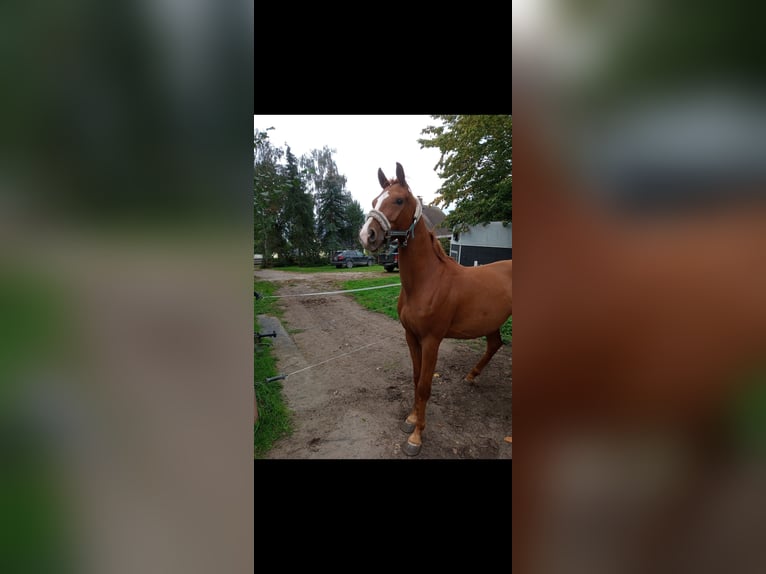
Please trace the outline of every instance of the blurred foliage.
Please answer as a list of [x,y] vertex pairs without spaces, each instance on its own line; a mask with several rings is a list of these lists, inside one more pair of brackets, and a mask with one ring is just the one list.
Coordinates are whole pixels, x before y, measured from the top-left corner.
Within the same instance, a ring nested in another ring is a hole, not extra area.
[[62,335],[63,305],[60,294],[53,289],[52,285],[35,276],[7,268],[0,267],[0,348],[0,418],[7,404],[13,400],[14,393],[26,373],[33,369],[42,369],[54,351],[61,348]]
[[66,574],[76,571],[72,542],[66,524],[72,518],[66,514],[61,478],[51,462],[50,453],[40,432],[18,418],[11,420],[4,418],[0,420],[0,456],[3,462],[0,474],[0,571],[42,574]]
[[[127,569],[170,572],[252,571],[252,547],[232,542],[238,535],[252,541],[252,462],[239,454],[250,451],[252,386],[241,384],[252,377],[247,331],[251,302],[245,291],[252,253],[250,118],[253,107],[253,3],[83,1],[48,4],[12,1],[0,5],[0,70],[5,81],[0,96],[0,460],[0,572],[69,572],[62,548],[75,549],[92,571],[111,572]],[[237,494],[206,505],[211,483],[190,470],[200,462],[228,470],[216,476],[216,491]],[[71,288],[82,333],[67,322],[71,299],[58,286]],[[79,353],[71,362],[51,360],[73,348]],[[151,528],[172,534],[157,544]],[[67,423],[85,431],[66,436]],[[72,534],[74,547],[61,536]]]
[[239,10],[222,10],[204,1],[182,15],[166,3],[140,4],[119,1],[105,4],[88,0],[78,0],[39,8],[36,3],[6,2],[0,10],[0,46],[7,55],[0,67],[7,81],[0,95],[0,147],[4,161],[0,162],[0,180],[15,184],[0,190],[0,195],[21,193],[39,214],[77,222],[121,221],[127,223],[160,219],[166,222],[233,215],[246,204],[245,186],[250,166],[242,121],[252,110],[252,38]]
[[0,458],[2,465],[0,476],[0,572],[69,572],[73,566],[70,541],[66,536],[60,482],[56,480],[57,472],[51,456],[51,438],[25,408],[28,398],[29,382],[46,373],[54,359],[64,348],[64,334],[67,330],[64,297],[52,284],[36,274],[8,265],[0,267],[0,391]]

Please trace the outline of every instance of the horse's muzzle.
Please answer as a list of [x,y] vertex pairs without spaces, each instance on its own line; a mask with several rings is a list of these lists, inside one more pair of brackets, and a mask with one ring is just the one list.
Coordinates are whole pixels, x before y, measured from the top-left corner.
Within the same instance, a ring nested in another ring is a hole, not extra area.
[[378,222],[373,217],[368,217],[368,218],[361,230],[359,236],[360,241],[365,248],[366,249],[372,252],[378,251],[382,247],[385,242],[385,233]]

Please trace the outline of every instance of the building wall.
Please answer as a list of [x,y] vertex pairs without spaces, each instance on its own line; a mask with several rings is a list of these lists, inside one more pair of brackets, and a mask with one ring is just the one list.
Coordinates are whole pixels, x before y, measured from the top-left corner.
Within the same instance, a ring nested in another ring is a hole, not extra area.
[[504,227],[501,222],[493,222],[485,226],[481,225],[473,226],[467,231],[453,235],[450,246],[450,256],[462,265],[472,266],[476,263],[482,265],[500,260],[512,259],[512,224]]
[[512,259],[512,248],[485,247],[473,246],[459,246],[456,254],[450,254],[459,264],[466,266],[474,266],[474,264],[482,265],[496,261]]
[[[459,234],[457,242],[462,245],[484,246],[491,247],[512,247],[512,222],[503,227],[502,222],[492,222],[487,225],[479,225],[473,226],[468,230]],[[453,242],[455,238],[453,234]]]

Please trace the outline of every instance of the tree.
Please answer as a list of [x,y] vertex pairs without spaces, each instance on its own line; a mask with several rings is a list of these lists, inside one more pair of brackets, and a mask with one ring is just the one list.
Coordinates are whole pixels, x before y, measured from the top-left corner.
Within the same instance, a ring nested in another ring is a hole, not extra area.
[[286,156],[286,164],[281,171],[284,182],[284,196],[282,210],[280,216],[281,230],[284,240],[284,250],[281,257],[289,264],[305,265],[318,260],[318,246],[316,238],[314,211],[314,200],[306,185],[303,174],[299,171],[298,161],[287,145]]
[[[359,220],[356,211],[350,205],[353,201],[349,192],[345,190],[346,177],[339,173],[332,155],[333,151],[326,146],[321,150],[314,150],[309,154],[302,157],[302,165],[310,177],[314,190],[314,195],[316,207],[316,220],[317,238],[324,254],[329,254],[337,250],[356,246],[355,237],[361,225],[355,227]],[[356,201],[359,213],[361,208]]]
[[359,243],[358,236],[360,230],[363,226],[365,221],[365,213],[358,201],[354,200],[349,191],[345,192],[347,203],[345,216],[347,224],[342,237],[345,246],[352,248],[357,247]]
[[299,162],[288,145],[285,151],[272,145],[266,131],[255,130],[254,138],[254,252],[263,252],[263,267],[273,263],[273,254],[277,254],[281,263],[305,265],[318,262],[322,250],[325,256],[336,250],[358,247],[358,232],[364,221],[364,211],[345,188],[346,179],[338,170],[332,156],[333,151],[326,147],[303,156]]
[[438,206],[446,207],[454,203],[454,210],[447,216],[446,223],[458,231],[463,230],[472,225],[494,221],[510,222],[512,218],[512,119],[510,115],[431,115],[436,120],[441,120],[442,125],[427,127],[420,133],[430,137],[417,139],[423,148],[438,148],[441,152],[441,157],[434,169],[441,170],[440,176],[444,181],[434,202]]
[[263,253],[263,264],[265,268],[272,260],[272,254],[279,250],[282,242],[278,225],[281,203],[281,192],[283,181],[278,164],[282,155],[282,150],[273,146],[269,140],[267,131],[256,130],[254,136],[254,174],[253,183],[254,229],[254,251]]

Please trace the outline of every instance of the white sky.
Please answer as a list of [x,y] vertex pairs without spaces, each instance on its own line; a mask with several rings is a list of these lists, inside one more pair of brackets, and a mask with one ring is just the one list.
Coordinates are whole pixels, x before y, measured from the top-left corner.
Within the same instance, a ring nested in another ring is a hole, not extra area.
[[424,136],[420,132],[429,125],[440,125],[429,115],[254,115],[254,128],[262,130],[272,126],[276,129],[268,131],[271,144],[284,149],[289,145],[293,154],[297,157],[325,146],[335,150],[333,156],[339,172],[347,177],[346,188],[359,203],[365,213],[372,208],[372,201],[381,191],[377,175],[379,167],[389,179],[395,177],[396,162],[402,163],[406,179],[413,193],[423,197],[424,204],[430,204],[443,182],[434,170],[441,153],[436,148],[420,149],[417,139]]

